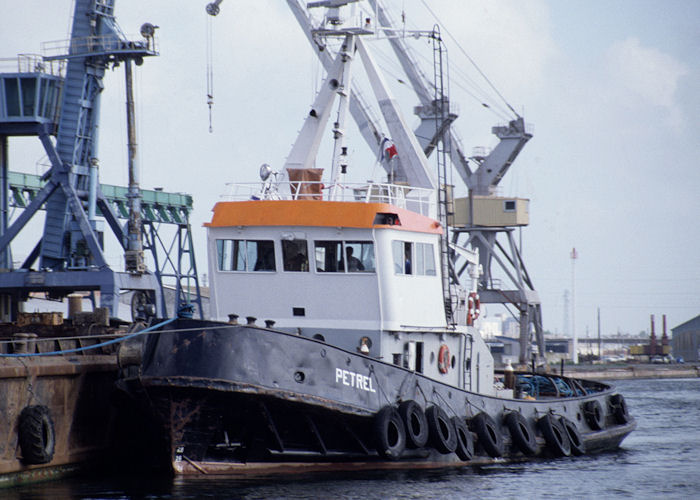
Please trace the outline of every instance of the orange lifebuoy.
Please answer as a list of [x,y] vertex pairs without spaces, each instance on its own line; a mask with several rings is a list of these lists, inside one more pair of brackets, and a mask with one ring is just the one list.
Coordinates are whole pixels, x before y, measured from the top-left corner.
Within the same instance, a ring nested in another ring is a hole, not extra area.
[[449,368],[450,362],[450,354],[449,349],[447,345],[444,344],[440,346],[438,357],[438,366],[440,373],[445,374],[447,373]]

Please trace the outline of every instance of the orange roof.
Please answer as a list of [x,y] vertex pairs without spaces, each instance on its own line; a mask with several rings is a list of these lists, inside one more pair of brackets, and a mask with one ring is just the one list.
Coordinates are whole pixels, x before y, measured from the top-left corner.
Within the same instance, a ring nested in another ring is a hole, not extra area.
[[[203,225],[210,227],[249,226],[297,226],[367,228],[380,227],[428,233],[442,234],[442,228],[439,222],[433,219],[408,210],[384,203],[338,202],[310,200],[258,200],[252,201],[218,202],[214,207],[212,221]],[[397,215],[401,225],[374,224],[377,213]]]

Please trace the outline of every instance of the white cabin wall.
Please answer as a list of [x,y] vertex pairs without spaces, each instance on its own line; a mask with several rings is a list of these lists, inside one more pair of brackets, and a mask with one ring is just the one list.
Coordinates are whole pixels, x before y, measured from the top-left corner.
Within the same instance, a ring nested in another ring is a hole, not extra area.
[[[446,321],[443,302],[442,286],[439,274],[439,235],[387,229],[376,231],[376,248],[378,261],[385,264],[379,267],[379,283],[382,300],[383,326],[384,330],[399,330],[417,327],[446,327]],[[428,276],[396,274],[394,268],[392,250],[392,243],[395,240],[433,244],[434,255],[437,271],[435,276]]]

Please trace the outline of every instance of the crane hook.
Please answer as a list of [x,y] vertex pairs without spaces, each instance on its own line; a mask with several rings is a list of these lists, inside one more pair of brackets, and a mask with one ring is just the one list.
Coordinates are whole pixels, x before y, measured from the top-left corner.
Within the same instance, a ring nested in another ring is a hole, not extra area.
[[220,7],[219,6],[223,0],[215,0],[207,5],[206,7],[206,11],[209,15],[214,16],[218,15],[220,11]]

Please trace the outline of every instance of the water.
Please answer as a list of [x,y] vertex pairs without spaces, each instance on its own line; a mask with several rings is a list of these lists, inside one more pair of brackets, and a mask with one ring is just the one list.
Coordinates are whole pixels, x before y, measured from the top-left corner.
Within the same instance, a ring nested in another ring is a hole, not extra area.
[[700,498],[700,379],[668,380],[621,381],[617,383],[638,423],[638,429],[623,442],[622,448],[614,452],[585,457],[548,460],[434,471],[377,472],[318,474],[270,480],[173,480],[169,478],[139,477],[79,478],[0,491],[0,498],[15,499],[89,499],[93,500],[132,499],[222,499],[287,498],[377,499],[450,498],[544,499],[575,498]]

